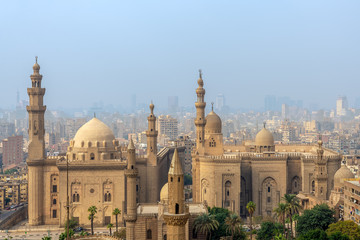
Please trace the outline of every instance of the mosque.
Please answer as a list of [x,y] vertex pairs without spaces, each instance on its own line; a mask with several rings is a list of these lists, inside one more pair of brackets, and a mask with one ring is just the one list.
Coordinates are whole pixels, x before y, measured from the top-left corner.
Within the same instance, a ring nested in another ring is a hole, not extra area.
[[128,239],[203,239],[204,237],[193,232],[194,219],[201,214],[207,212],[207,206],[223,207],[237,213],[243,218],[247,217],[246,204],[250,201],[256,202],[256,215],[270,215],[285,193],[293,193],[301,196],[303,202],[313,204],[327,201],[334,186],[334,175],[340,167],[341,155],[323,147],[321,141],[316,145],[275,145],[272,133],[264,127],[257,135],[254,142],[247,142],[241,145],[230,146],[224,145],[223,140],[221,119],[213,110],[205,117],[205,95],[204,82],[201,75],[198,81],[195,124],[196,128],[196,145],[192,151],[193,199],[191,203],[184,201],[184,180],[181,160],[184,156],[184,148],[167,148],[157,151],[157,141],[156,118],[154,114],[154,105],[150,103],[150,113],[148,117],[147,144],[147,153],[145,157],[136,156],[134,145],[131,140],[127,147],[121,146],[108,126],[95,117],[81,127],[76,134],[64,156],[45,157],[44,124],[44,114],[47,108],[43,103],[45,88],[41,88],[42,78],[39,65],[36,60],[31,77],[32,87],[27,89],[30,100],[27,109],[29,116],[29,144],[27,161],[29,174],[29,225],[56,225],[63,226],[67,217],[67,207],[70,217],[78,221],[80,225],[89,225],[88,210],[89,206],[96,206],[98,210],[95,220],[95,226],[103,226],[116,221],[111,212],[118,207],[121,211],[120,221],[126,223]]

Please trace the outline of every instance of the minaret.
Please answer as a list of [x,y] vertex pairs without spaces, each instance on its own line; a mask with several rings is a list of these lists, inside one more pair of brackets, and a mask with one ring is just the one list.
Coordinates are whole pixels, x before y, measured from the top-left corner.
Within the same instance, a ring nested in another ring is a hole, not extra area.
[[202,77],[202,73],[200,69],[199,71],[198,87],[196,90],[197,97],[197,101],[195,102],[196,112],[195,127],[196,125],[196,147],[198,151],[204,147],[205,125],[206,124],[205,113],[206,102],[204,100],[205,93],[205,89],[203,87],[204,83]]
[[167,225],[167,238],[170,240],[185,240],[186,234],[186,230],[185,226],[188,220],[189,216],[188,207],[187,209],[185,205],[184,186],[184,177],[181,163],[179,157],[177,149],[175,150],[169,170],[168,175],[168,212],[164,213],[164,219]]
[[128,161],[127,168],[125,171],[126,178],[127,184],[127,199],[126,197],[127,211],[125,216],[126,226],[126,239],[133,240],[135,239],[135,223],[137,219],[137,215],[136,186],[136,181],[138,174],[138,169],[136,168],[135,147],[133,142],[131,138],[128,148]]
[[146,131],[147,139],[147,180],[146,193],[147,191],[146,198],[146,202],[151,203],[156,203],[159,199],[160,190],[158,179],[159,172],[158,174],[157,157],[157,140],[158,132],[156,129],[156,118],[154,114],[154,105],[152,102],[149,106],[151,111],[148,117],[148,130]]
[[44,136],[45,132],[44,123],[44,114],[46,110],[46,106],[43,105],[43,99],[45,92],[45,88],[41,88],[42,75],[39,74],[40,67],[37,61],[37,56],[36,58],[36,62],[33,67],[33,73],[30,77],[32,83],[32,87],[27,89],[29,97],[29,106],[26,107],[29,115],[29,127],[28,131],[29,135],[28,158],[27,159],[29,179],[28,196],[29,200],[28,211],[30,225],[41,225],[43,220],[42,218],[43,214],[42,212],[43,208],[43,181],[44,183],[43,174],[43,165],[45,157],[45,145]]
[[317,157],[314,161],[315,165],[315,171],[314,175],[315,185],[315,197],[322,200],[326,200],[327,196],[327,183],[328,179],[327,168],[327,160],[323,155],[324,151],[322,147],[322,142],[320,139],[318,142]]

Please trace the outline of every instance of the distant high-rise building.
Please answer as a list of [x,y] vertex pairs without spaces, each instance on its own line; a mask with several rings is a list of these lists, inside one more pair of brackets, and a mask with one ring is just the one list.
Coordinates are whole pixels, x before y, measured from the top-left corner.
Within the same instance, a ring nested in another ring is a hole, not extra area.
[[14,167],[18,165],[23,162],[23,136],[12,136],[5,139],[3,141],[3,168]]
[[348,102],[346,96],[342,96],[338,98],[336,102],[336,115],[339,116],[345,116],[348,109]]
[[167,116],[162,115],[158,117],[158,123],[157,121],[158,127],[159,136],[165,135],[166,136],[170,138],[170,140],[174,140],[177,138],[178,134],[178,123],[177,119],[170,117],[172,116],[166,115]]
[[288,117],[289,113],[289,109],[288,105],[284,104],[282,104],[282,109],[281,107],[282,111],[281,113],[282,115],[282,119],[287,119],[289,116]]
[[136,94],[133,94],[131,100],[131,107],[133,111],[136,110],[137,103],[136,102]]
[[178,96],[169,96],[168,99],[168,109],[170,112],[174,112],[178,111],[179,106],[178,103]]
[[277,106],[276,97],[273,95],[267,95],[264,100],[265,107],[265,111],[276,111],[276,104]]
[[220,111],[222,110],[225,105],[225,98],[223,94],[218,94],[216,98],[215,108]]

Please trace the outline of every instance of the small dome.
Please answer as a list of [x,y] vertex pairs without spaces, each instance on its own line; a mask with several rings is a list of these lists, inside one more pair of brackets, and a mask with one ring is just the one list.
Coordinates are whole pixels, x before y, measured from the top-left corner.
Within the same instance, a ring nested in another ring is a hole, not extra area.
[[221,119],[214,111],[211,111],[206,117],[205,133],[221,133],[222,128],[222,124]]
[[334,185],[337,186],[338,186],[343,183],[343,180],[347,178],[354,178],[354,175],[349,168],[347,168],[345,164],[342,164],[340,169],[337,170],[334,176]]
[[160,192],[160,201],[167,201],[168,199],[168,183],[165,183]]
[[36,62],[33,66],[33,70],[35,71],[39,71],[40,69],[40,67],[38,63]]
[[84,146],[88,146],[88,142],[91,142],[91,146],[95,146],[95,142],[97,142],[101,144],[105,141],[108,146],[112,146],[113,144],[113,140],[115,140],[115,137],[111,129],[104,123],[96,118],[93,118],[81,127],[80,128],[77,132],[74,138],[74,146],[75,148],[79,148],[83,147],[82,142],[84,143]]
[[255,141],[255,145],[258,146],[274,146],[274,139],[272,133],[264,127],[256,136]]

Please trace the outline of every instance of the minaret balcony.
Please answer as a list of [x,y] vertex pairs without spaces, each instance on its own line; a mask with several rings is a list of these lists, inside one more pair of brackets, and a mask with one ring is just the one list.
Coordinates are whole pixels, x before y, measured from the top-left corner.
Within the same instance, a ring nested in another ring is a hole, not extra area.
[[125,175],[128,177],[137,177],[139,172],[137,168],[133,169],[125,169]]
[[168,213],[164,213],[163,217],[167,225],[178,226],[184,226],[186,223],[190,215],[189,213],[177,214],[173,214],[166,212]]
[[133,215],[127,214],[124,216],[124,220],[127,222],[134,222],[138,219],[137,218],[136,214]]

